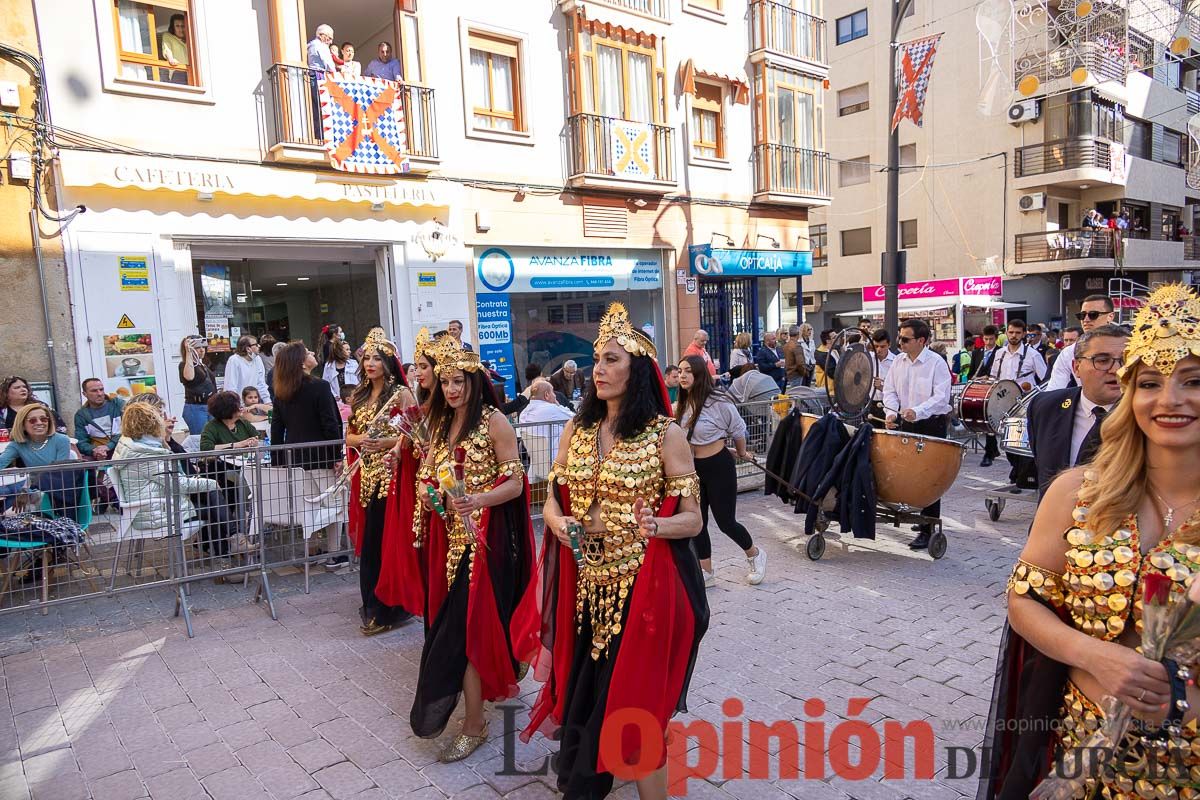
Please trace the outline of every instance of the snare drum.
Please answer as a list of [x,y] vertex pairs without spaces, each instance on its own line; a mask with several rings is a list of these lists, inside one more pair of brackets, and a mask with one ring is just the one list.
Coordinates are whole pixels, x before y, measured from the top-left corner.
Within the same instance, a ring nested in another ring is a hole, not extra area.
[[956,410],[958,417],[967,429],[975,432],[995,435],[1000,433],[1004,420],[1019,403],[1023,397],[1020,386],[1012,380],[994,380],[990,378],[980,378],[968,382],[958,399]]
[[1041,391],[1040,387],[1035,387],[1020,400],[1010,413],[1002,422],[999,434],[999,446],[1004,452],[1020,456],[1033,457],[1028,430],[1028,410],[1032,401]]

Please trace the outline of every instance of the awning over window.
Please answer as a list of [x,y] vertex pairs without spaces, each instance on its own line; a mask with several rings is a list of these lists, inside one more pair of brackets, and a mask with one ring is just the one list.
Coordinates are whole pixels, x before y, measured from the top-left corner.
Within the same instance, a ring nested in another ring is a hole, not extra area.
[[277,168],[264,165],[168,158],[71,150],[62,150],[58,158],[62,184],[68,187],[104,186],[113,188],[268,197],[407,206],[449,207],[456,187],[442,182],[433,183],[423,180],[384,178],[362,178],[339,173]]
[[749,84],[739,76],[710,71],[695,67],[693,60],[689,59],[680,65],[680,78],[683,92],[687,94],[696,95],[696,78],[705,79],[726,83],[731,87],[733,103],[744,104],[749,104]]

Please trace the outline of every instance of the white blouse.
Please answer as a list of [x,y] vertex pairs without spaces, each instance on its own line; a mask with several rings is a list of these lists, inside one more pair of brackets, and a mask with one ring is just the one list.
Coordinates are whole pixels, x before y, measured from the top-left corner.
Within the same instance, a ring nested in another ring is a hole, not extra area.
[[249,360],[235,353],[229,357],[225,367],[223,390],[233,392],[241,396],[243,388],[250,386],[257,387],[262,403],[272,403],[271,395],[265,379],[266,368],[260,358],[256,355]]

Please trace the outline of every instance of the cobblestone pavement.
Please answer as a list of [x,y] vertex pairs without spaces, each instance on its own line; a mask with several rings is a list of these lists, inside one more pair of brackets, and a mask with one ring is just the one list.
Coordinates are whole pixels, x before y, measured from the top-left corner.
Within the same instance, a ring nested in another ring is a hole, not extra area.
[[[164,800],[286,798],[550,798],[553,777],[502,775],[501,713],[493,712],[492,740],[460,765],[440,765],[434,760],[440,743],[414,738],[407,722],[421,644],[420,624],[368,640],[357,633],[357,576],[319,574],[307,596],[297,576],[275,579],[278,623],[252,601],[252,587],[195,585],[195,638],[189,641],[173,612],[173,594],[160,590],[53,608],[48,617],[25,613],[0,617],[0,704],[0,798],[50,800],[160,798]],[[824,722],[827,737],[846,716],[848,698],[873,697],[860,719],[928,720],[938,737],[933,780],[913,780],[911,754],[906,780],[884,780],[882,767],[866,780],[813,776],[801,758],[801,779],[781,779],[772,748],[770,779],[691,781],[690,798],[894,799],[973,796],[974,780],[948,777],[946,747],[976,748],[982,735],[1003,611],[1001,590],[1031,520],[1032,503],[1011,499],[999,522],[989,521],[981,494],[1001,483],[1008,465],[978,469],[978,455],[968,454],[963,473],[943,504],[950,549],[940,562],[905,547],[913,533],[884,527],[878,539],[844,546],[832,542],[819,563],[805,558],[801,517],[756,494],[742,494],[738,514],[770,556],[766,584],[746,586],[744,560],[731,541],[714,533],[719,585],[709,593],[713,622],[702,646],[686,719],[728,722],[721,703],[730,696],[742,699],[745,720]],[[515,745],[517,766],[539,765],[550,750],[544,741]],[[520,722],[538,686],[529,676],[518,700]],[[829,710],[821,717],[805,712],[808,698],[821,698]],[[724,739],[723,752],[747,735],[745,724]],[[612,797],[637,797],[633,785],[620,784]]]

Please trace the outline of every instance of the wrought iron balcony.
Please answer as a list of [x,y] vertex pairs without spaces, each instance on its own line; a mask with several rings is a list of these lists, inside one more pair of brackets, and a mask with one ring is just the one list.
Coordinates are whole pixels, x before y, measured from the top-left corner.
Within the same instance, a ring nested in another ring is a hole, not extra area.
[[827,65],[826,46],[826,23],[824,19],[804,13],[774,0],[752,0],[749,7],[750,50],[752,54],[758,51],[770,51],[803,60],[814,64]]
[[828,153],[808,149],[769,143],[754,146],[753,155],[756,199],[783,202],[792,202],[799,205],[826,205],[830,197],[830,162]]
[[598,5],[608,6],[650,17],[664,21],[669,21],[669,5],[667,0],[595,0]]
[[1015,258],[1017,263],[1090,259],[1113,259],[1115,252],[1115,231],[1105,228],[1074,228],[1015,235]]
[[1014,177],[1019,178],[1066,170],[1090,168],[1111,171],[1111,144],[1103,139],[1086,138],[1061,139],[1017,148],[1015,152]]
[[668,126],[651,123],[631,121],[580,112],[567,119],[569,178],[572,185],[617,186],[630,183],[657,184],[674,184],[674,129]]
[[[268,148],[278,161],[312,161],[312,158],[279,157],[279,153],[289,148],[316,148],[324,145],[317,85],[323,75],[320,71],[291,65],[275,64],[267,71],[267,85],[270,122],[268,133]],[[414,159],[430,162],[438,159],[434,97],[434,89],[399,82],[399,92],[404,114],[406,141],[405,154]]]

